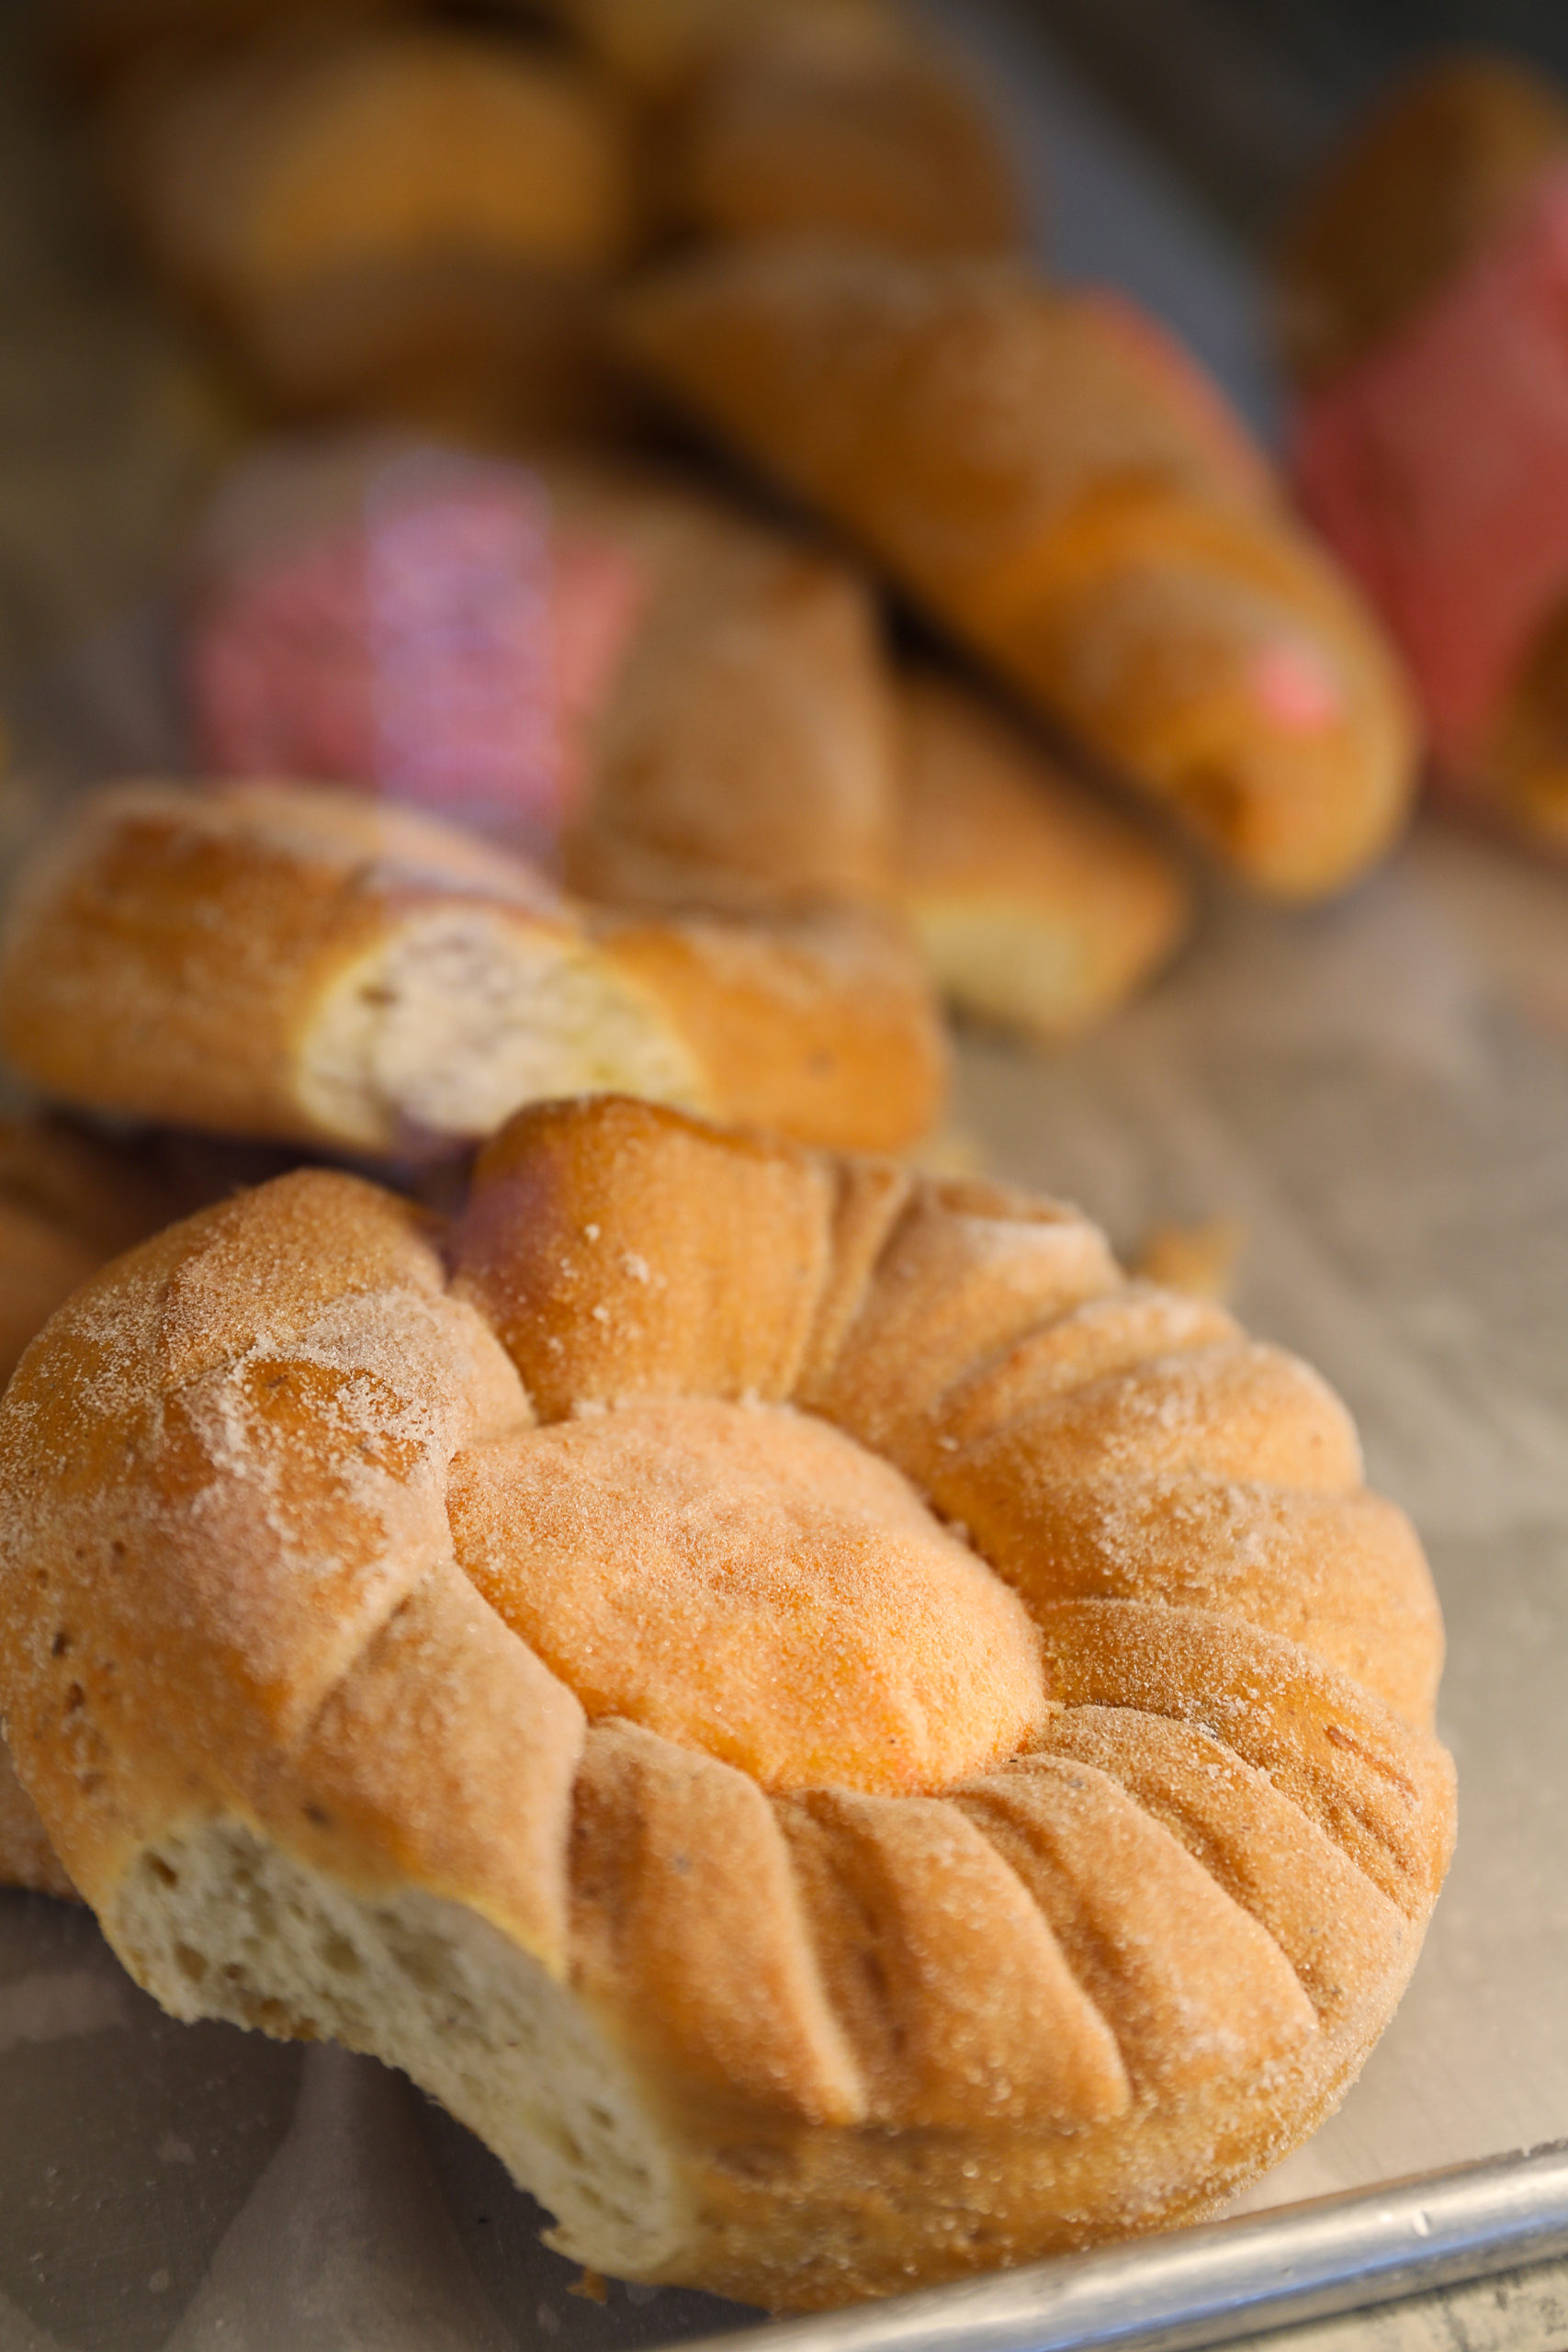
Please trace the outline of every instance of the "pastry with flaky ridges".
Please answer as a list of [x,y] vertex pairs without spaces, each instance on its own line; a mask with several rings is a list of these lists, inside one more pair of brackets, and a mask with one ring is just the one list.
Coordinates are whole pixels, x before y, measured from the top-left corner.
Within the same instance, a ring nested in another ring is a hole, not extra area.
[[649,381],[863,543],[903,589],[1129,783],[1168,808],[1253,888],[1284,899],[1312,899],[1345,886],[1387,849],[1407,810],[1415,779],[1416,734],[1403,678],[1373,619],[1331,560],[1288,515],[1267,467],[1215,390],[1168,334],[1116,296],[1051,288],[1021,265],[982,259],[913,260],[856,247],[794,240],[701,254],[669,265],[617,299],[621,345]]
[[0,1692],[21,1774],[67,1867],[132,1973],[171,2008],[379,2052],[477,2130],[557,2217],[555,2243],[597,2269],[801,2308],[894,2290],[1205,2212],[1297,2142],[1338,2099],[1390,2013],[1415,1960],[1451,1841],[1451,1770],[1429,1729],[1441,1632],[1420,1548],[1399,1511],[1367,1493],[1346,1411],[1303,1364],[1244,1338],[1223,1309],[1125,1281],[1081,1216],[998,1187],[826,1156],[615,1098],[535,1107],[495,1138],[448,1227],[358,1179],[319,1170],[284,1178],[172,1229],[79,1291],[28,1352],[0,1410]]

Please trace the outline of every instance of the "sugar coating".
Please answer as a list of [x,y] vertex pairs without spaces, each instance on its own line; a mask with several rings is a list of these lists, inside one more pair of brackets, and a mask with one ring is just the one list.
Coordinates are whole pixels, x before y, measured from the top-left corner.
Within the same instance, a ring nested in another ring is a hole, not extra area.
[[937,1522],[897,1473],[823,1424],[784,1408],[686,1399],[558,1425],[463,1455],[454,1466],[450,1501],[458,1560],[506,1621],[581,1698],[592,1717],[622,1716],[740,1767],[769,1790],[837,1784],[891,1792],[942,1788],[1019,1747],[1045,1713],[1037,1638],[1021,1606]]
[[[179,2011],[346,2036],[412,2067],[557,2205],[572,2251],[595,2266],[806,2306],[1014,2260],[1202,2211],[1296,2142],[1343,2093],[1404,1986],[1445,1866],[1452,1826],[1450,1766],[1425,1729],[1437,1657],[1426,1571],[1399,1517],[1364,1495],[1343,1408],[1293,1361],[1239,1339],[1219,1310],[1122,1283],[1092,1227],[1055,1204],[766,1145],[649,1105],[594,1102],[528,1114],[480,1169],[495,1213],[452,1236],[370,1185],[320,1170],[285,1179],[161,1237],[68,1305],[0,1405],[0,1683],[28,1788],[134,1973]],[[680,1327],[646,1354],[635,1396],[605,1396],[605,1347]],[[733,1273],[706,1288],[671,1277],[705,1216]],[[482,1228],[492,1277],[510,1249],[543,1290],[464,1279],[461,1238]],[[548,1394],[537,1415],[517,1368],[525,1356]],[[627,2182],[659,2189],[644,2230]],[[1419,1665],[1387,1666],[1412,1633]]]

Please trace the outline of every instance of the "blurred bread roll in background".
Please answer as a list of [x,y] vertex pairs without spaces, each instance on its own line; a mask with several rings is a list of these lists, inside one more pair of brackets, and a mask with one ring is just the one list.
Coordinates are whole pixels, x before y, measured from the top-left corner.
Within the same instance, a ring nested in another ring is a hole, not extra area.
[[1292,437],[1302,502],[1366,584],[1410,662],[1433,741],[1433,782],[1446,804],[1561,853],[1568,849],[1568,93],[1509,61],[1478,55],[1441,59],[1397,85],[1302,194],[1280,248],[1278,300],[1281,345],[1300,393]]
[[915,672],[902,681],[899,693],[905,763],[901,869],[903,902],[923,944],[936,982],[954,1008],[1037,1041],[1058,1044],[1107,1017],[1173,953],[1191,920],[1191,896],[1179,863],[1139,827],[1105,805],[1061,770],[1021,727],[973,691],[936,673]]
[[767,922],[716,915],[611,918],[565,899],[536,868],[471,834],[361,796],[283,784],[197,792],[153,784],[102,789],[21,876],[0,947],[0,1042],[13,1068],[56,1101],[229,1135],[412,1160],[453,1154],[494,1131],[523,1102],[613,1090],[755,1121],[807,1140],[895,1149],[922,1136],[941,1114],[946,1077],[943,1038],[917,949],[894,920],[852,907],[810,909]]
[[101,132],[110,181],[150,261],[171,288],[217,324],[260,396],[284,411],[363,411],[490,429],[585,428],[612,401],[592,334],[592,294],[634,249],[642,232],[629,129],[615,98],[589,70],[541,45],[441,24],[317,25],[297,21],[240,49],[155,55],[120,84]]
[[677,476],[587,458],[502,466],[364,432],[306,435],[257,450],[222,486],[188,563],[186,674],[197,756],[209,773],[361,783],[456,817],[480,813],[500,834],[557,864],[576,889],[622,905],[757,909],[825,899],[893,899],[897,796],[891,701],[874,595],[861,575],[823,548]]
[[1416,738],[1404,680],[1376,623],[1328,555],[1286,513],[1265,465],[1193,361],[1124,301],[1053,290],[1021,266],[988,261],[916,262],[863,250],[798,243],[729,248],[666,266],[618,299],[621,343],[652,384],[857,539],[906,593],[1142,792],[1167,808],[1252,888],[1282,899],[1314,899],[1349,884],[1387,849],[1404,820],[1415,783]]

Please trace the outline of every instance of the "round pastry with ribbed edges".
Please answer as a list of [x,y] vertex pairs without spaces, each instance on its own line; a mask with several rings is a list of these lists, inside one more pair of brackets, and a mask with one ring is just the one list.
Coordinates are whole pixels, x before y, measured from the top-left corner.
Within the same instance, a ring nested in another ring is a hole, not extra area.
[[345,1173],[303,1170],[199,1215],[118,1261],[61,1310],[24,1360],[0,1410],[0,1694],[20,1773],[69,1871],[133,1974],[175,2012],[340,2040],[400,2064],[480,2134],[557,2216],[556,2244],[596,2268],[800,2308],[893,2290],[1203,2213],[1299,2141],[1338,2099],[1390,2013],[1414,1962],[1451,1842],[1451,1768],[1428,1729],[1441,1633],[1422,1554],[1402,1515],[1365,1491],[1348,1417],[1316,1375],[1208,1306],[1126,1280],[1078,1214],[999,1187],[806,1150],[620,1097],[531,1107],[493,1139],[450,1227]]

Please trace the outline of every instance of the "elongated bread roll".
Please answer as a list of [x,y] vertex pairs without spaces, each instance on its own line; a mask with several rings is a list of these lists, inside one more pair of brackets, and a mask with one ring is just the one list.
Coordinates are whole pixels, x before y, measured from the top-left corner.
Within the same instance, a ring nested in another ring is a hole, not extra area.
[[609,1087],[698,1106],[741,1109],[817,1142],[842,1135],[887,1148],[924,1132],[941,1102],[945,1065],[940,1030],[915,950],[891,922],[849,909],[803,912],[777,931],[717,916],[619,924],[589,917],[527,865],[452,828],[359,797],[289,786],[238,786],[205,794],[152,785],[108,788],[89,801],[67,836],[25,876],[0,951],[0,1044],[16,1068],[57,1099],[218,1131],[384,1155],[450,1150],[491,1132],[524,1101]]
[[1021,267],[959,261],[921,266],[841,248],[785,245],[732,251],[675,265],[631,289],[619,309],[624,347],[655,382],[860,539],[914,597],[1186,824],[1258,889],[1308,899],[1345,885],[1388,846],[1414,786],[1414,735],[1404,687],[1382,639],[1346,582],[1277,505],[1263,465],[1193,367],[1122,304],[1050,291]]
[[972,692],[935,673],[906,676],[900,690],[905,765],[900,893],[938,985],[956,1008],[1044,1041],[1064,1040],[1108,1015],[1172,952],[1190,919],[1190,895],[1178,863],[1134,823],[1111,810],[1059,769],[1023,730]]
[[1442,1633],[1420,1548],[1398,1511],[1367,1493],[1345,1408],[1303,1364],[1242,1336],[1222,1309],[1123,1282],[1092,1225],[1055,1203],[796,1149],[644,1103],[604,1100],[525,1111],[490,1147],[450,1227],[344,1173],[303,1170],[188,1221],[112,1267],[55,1317],[0,1405],[0,1690],[23,1780],[127,1968],[174,2012],[349,2042],[401,2066],[482,2136],[556,2216],[555,2245],[598,2269],[801,2308],[888,2292],[1202,2214],[1286,2152],[1342,2097],[1413,1967],[1452,1843],[1452,1769],[1428,1730]]

